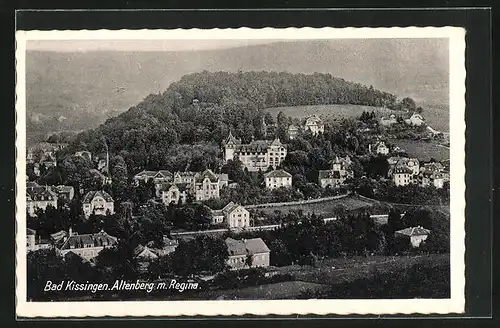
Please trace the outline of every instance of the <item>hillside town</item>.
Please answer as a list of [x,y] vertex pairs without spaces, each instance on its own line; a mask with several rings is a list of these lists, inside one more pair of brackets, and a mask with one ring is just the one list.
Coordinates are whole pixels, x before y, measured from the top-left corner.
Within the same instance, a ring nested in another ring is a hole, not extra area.
[[[410,109],[396,110],[389,116],[377,116],[372,112],[365,112],[359,117],[337,120],[317,114],[301,117],[288,117],[281,112],[276,118],[261,112],[253,120],[258,128],[248,135],[247,130],[227,126],[221,129],[219,143],[193,143],[194,147],[164,143],[169,137],[151,137],[148,154],[142,157],[115,143],[112,129],[84,142],[80,139],[39,143],[27,150],[26,207],[27,223],[26,248],[32,268],[43,266],[44,257],[63,270],[65,262],[84,267],[84,277],[155,279],[170,277],[187,277],[201,280],[213,288],[223,288],[225,277],[234,271],[239,280],[245,270],[260,270],[262,283],[292,278],[284,269],[298,265],[314,267],[328,259],[362,256],[409,256],[413,254],[448,253],[446,234],[435,222],[442,212],[434,209],[449,205],[450,160],[423,159],[412,156],[393,142],[409,133],[418,142],[446,143],[443,134],[427,127],[422,111],[411,104]],[[185,107],[196,114],[213,105],[192,98]],[[146,145],[135,144],[138,154]],[[129,132],[129,143],[137,138]],[[33,298],[43,297],[34,292]]]

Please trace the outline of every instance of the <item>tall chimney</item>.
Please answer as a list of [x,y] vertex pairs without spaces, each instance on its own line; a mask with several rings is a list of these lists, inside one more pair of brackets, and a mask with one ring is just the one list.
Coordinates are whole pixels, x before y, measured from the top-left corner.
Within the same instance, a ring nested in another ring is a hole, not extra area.
[[69,237],[71,237],[73,233],[71,225],[69,228]]

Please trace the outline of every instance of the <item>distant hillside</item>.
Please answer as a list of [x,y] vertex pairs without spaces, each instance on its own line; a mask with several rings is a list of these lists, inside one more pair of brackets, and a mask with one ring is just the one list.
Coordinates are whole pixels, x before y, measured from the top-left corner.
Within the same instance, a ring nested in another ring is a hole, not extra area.
[[282,71],[294,73],[329,73],[334,76],[361,83],[401,96],[408,96],[428,104],[447,105],[448,89],[448,63],[446,42],[442,40],[388,40],[332,40],[285,42],[226,49],[191,52],[114,52],[64,53],[31,51],[27,53],[27,94],[28,136],[63,129],[83,129],[96,126],[106,119],[126,110],[152,93],[164,92],[170,84],[186,74],[203,70],[236,72],[253,70]]

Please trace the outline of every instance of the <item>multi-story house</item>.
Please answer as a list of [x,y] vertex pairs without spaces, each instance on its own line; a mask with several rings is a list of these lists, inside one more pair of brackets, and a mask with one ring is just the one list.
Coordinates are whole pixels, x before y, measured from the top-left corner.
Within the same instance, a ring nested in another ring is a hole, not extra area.
[[392,176],[394,182],[396,186],[405,186],[410,184],[414,182],[412,170],[410,168],[406,167],[396,167],[393,172]]
[[394,168],[395,169],[399,167],[404,167],[409,168],[414,176],[418,175],[420,172],[420,164],[418,160],[419,159],[414,158],[400,157],[388,157],[387,161],[389,165],[388,173],[389,177],[393,175]]
[[189,194],[191,195],[195,201],[204,201],[212,198],[216,199],[220,197],[220,190],[221,186],[227,186],[227,174],[216,174],[208,169],[202,172],[177,172],[173,174],[173,180],[170,182],[162,182],[155,185],[157,195],[161,195],[162,200],[165,205],[172,203],[185,203]]
[[152,181],[157,173],[157,171],[152,171],[144,170],[135,175],[133,179],[136,186],[142,181],[142,182],[147,183],[148,181]]
[[275,168],[281,164],[287,155],[287,149],[285,145],[281,143],[279,139],[269,140],[253,140],[248,144],[242,144],[241,139],[236,139],[231,132],[223,144],[224,150],[224,159],[225,161],[238,159],[249,171],[266,171],[270,166]]
[[85,259],[90,261],[97,257],[100,252],[107,247],[114,247],[118,242],[117,238],[109,235],[102,230],[98,233],[92,234],[81,234],[73,233],[70,228],[70,231],[67,237],[63,237],[63,241],[59,242],[60,246],[58,248],[63,256],[71,252]]
[[380,123],[381,125],[385,126],[389,126],[393,124],[397,123],[397,119],[395,115],[393,114],[392,114],[388,117],[390,118],[384,118],[386,117],[381,118]]
[[143,182],[154,181],[155,185],[164,182],[169,182],[173,180],[173,174],[169,171],[167,170],[151,171],[144,170],[134,176],[134,181],[135,185],[139,185],[139,184],[142,180]]
[[374,144],[370,144],[369,147],[369,152],[372,153],[383,155],[387,155],[389,152],[390,151],[388,146],[386,145],[384,141],[379,141]]
[[423,187],[433,186],[438,189],[443,188],[445,180],[445,178],[444,173],[431,171],[423,170],[419,175],[418,177],[419,185]]
[[27,243],[26,244],[27,251],[31,251],[36,249],[36,231],[32,229],[28,228],[26,230]]
[[59,185],[55,186],[49,186],[50,190],[51,190],[57,194],[59,200],[60,199],[65,199],[69,201],[71,201],[74,197],[74,188],[71,186],[62,185]]
[[50,190],[48,186],[44,187],[36,188],[28,188],[26,196],[26,205],[28,213],[32,216],[36,216],[36,210],[41,209],[45,211],[48,206],[52,206],[57,209],[57,202],[58,198],[56,193]]
[[101,215],[114,214],[114,201],[112,197],[106,192],[102,190],[97,191],[91,191],[86,194],[85,195],[82,202],[83,210],[86,219],[92,214]]
[[324,133],[324,124],[322,120],[316,115],[313,115],[308,117],[305,121],[304,126],[304,130],[307,131],[311,131],[313,135],[317,135],[321,133]]
[[41,240],[39,237],[37,241],[36,235],[36,231],[32,229],[28,228],[26,230],[26,238],[27,236],[26,245],[26,250],[27,252],[34,251],[42,249],[47,249],[52,247],[50,246],[52,246],[50,242],[45,240]]
[[229,202],[223,209],[219,210],[212,211],[212,224],[218,224],[225,223],[230,229],[239,228],[244,228],[250,226],[250,216],[249,211],[242,206],[233,202]]
[[270,264],[270,250],[261,238],[257,238],[237,240],[228,237],[225,241],[228,250],[229,256],[227,263],[233,271],[235,270],[253,267],[268,267]]
[[158,189],[162,199],[162,203],[166,205],[171,204],[182,204],[186,203],[188,195],[189,183],[164,183],[159,185],[161,189]]
[[287,130],[288,138],[291,140],[295,139],[297,136],[299,132],[299,127],[296,127],[298,126],[292,124],[292,125],[289,126]]
[[353,172],[351,168],[352,162],[349,157],[343,158],[336,157],[332,164],[332,169],[328,170],[319,170],[318,180],[319,184],[323,189],[329,186],[338,188],[344,185],[346,180],[353,177]]
[[413,113],[411,117],[405,120],[405,123],[409,124],[407,125],[420,126],[425,123],[425,121],[423,117],[419,114],[417,113]]
[[277,170],[274,170],[270,172],[264,174],[265,184],[266,188],[271,189],[273,189],[283,187],[291,187],[292,185],[292,175],[289,173],[281,169]]

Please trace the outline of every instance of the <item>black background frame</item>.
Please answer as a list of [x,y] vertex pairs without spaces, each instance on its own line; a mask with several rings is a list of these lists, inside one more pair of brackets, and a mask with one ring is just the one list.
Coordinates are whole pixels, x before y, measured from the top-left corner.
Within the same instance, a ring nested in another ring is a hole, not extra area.
[[[466,113],[466,253],[466,313],[459,315],[435,315],[440,318],[486,318],[492,316],[492,253],[493,219],[493,125],[491,77],[492,70],[491,11],[486,8],[467,9],[425,8],[407,9],[313,9],[290,9],[184,10],[153,11],[149,10],[133,10],[128,2],[128,10],[42,11],[34,10],[18,11],[14,21],[14,11],[3,11],[0,20],[3,34],[1,72],[11,77],[11,88],[1,88],[3,107],[1,111],[2,135],[2,183],[0,187],[0,198],[4,215],[0,220],[0,228],[5,238],[0,238],[2,277],[0,281],[0,290],[11,293],[2,293],[1,321],[7,320],[11,322],[15,320],[15,128],[15,85],[14,28],[26,30],[123,29],[222,28],[249,27],[253,28],[270,27],[282,28],[289,27],[348,27],[435,26],[457,26],[466,28],[466,68],[467,72]],[[408,315],[387,316],[349,316],[353,318],[390,318],[409,317]],[[300,316],[300,318],[322,319],[346,317],[333,315],[329,316]],[[341,324],[348,326],[360,324],[358,320],[349,320]],[[265,318],[294,319],[298,316],[270,316]],[[402,322],[387,321],[383,325],[398,326]],[[253,324],[252,320],[244,322],[239,320],[238,324]],[[267,324],[275,326],[279,323],[273,320]],[[420,318],[429,316],[414,315],[410,318]],[[161,324],[155,321],[146,323],[152,325]],[[419,326],[427,323],[416,320]],[[370,320],[361,324],[375,324]],[[249,315],[247,319],[258,318]],[[447,324],[457,324],[452,320]],[[177,324],[190,323],[184,321]]]

